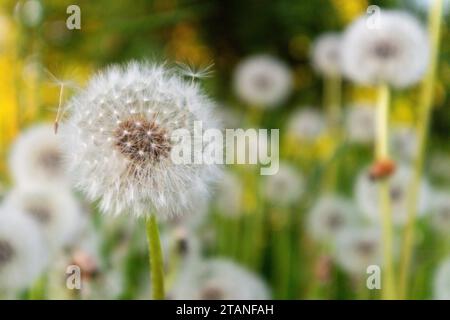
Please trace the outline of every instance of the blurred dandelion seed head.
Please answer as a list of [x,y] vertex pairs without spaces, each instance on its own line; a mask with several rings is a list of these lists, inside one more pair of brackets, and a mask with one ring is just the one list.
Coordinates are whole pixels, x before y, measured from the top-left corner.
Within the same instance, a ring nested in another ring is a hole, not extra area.
[[450,298],[450,258],[447,258],[443,261],[442,261],[435,272],[433,282],[433,298],[437,300],[449,300]]
[[342,230],[337,237],[336,244],[335,255],[337,263],[346,271],[352,274],[359,275],[366,274],[367,267],[371,265],[381,265],[382,261],[381,256],[381,241],[380,232],[376,227],[354,226],[353,227]]
[[19,136],[13,145],[9,161],[9,164],[14,181],[19,186],[28,186],[32,185],[47,186],[68,186],[68,180],[62,147],[62,142],[59,136],[54,135],[52,126],[47,124],[42,124],[31,127]]
[[229,217],[236,217],[242,212],[243,206],[243,202],[242,195],[244,190],[242,182],[238,175],[233,172],[229,170],[226,170],[217,185],[216,190],[216,195],[215,204],[219,213]]
[[336,76],[341,74],[341,57],[340,59],[341,51],[341,35],[337,33],[326,33],[318,37],[315,42],[312,51],[313,65],[317,72],[318,72],[324,76],[329,77]]
[[273,108],[279,105],[286,100],[293,86],[292,79],[292,75],[290,69],[281,61],[276,58],[269,55],[255,55],[247,58],[240,62],[236,68],[234,74],[233,84],[235,92],[240,99],[251,106],[263,108]]
[[349,141],[360,144],[369,144],[373,142],[375,135],[375,123],[376,125],[375,108],[368,105],[352,105],[348,110],[346,114],[346,125],[347,133]]
[[434,229],[444,234],[448,233],[450,230],[450,190],[434,190],[431,196],[430,214],[431,224]]
[[326,123],[323,114],[319,111],[310,107],[302,107],[304,108],[297,109],[290,117],[287,124],[287,130],[289,135],[298,140],[312,143],[316,141],[324,132],[326,127]]
[[[412,171],[408,165],[400,164],[393,176],[389,179],[390,194],[392,209],[392,217],[394,225],[403,225],[407,222],[408,209],[407,205],[408,197],[407,193],[409,184],[411,183]],[[355,193],[357,202],[359,207],[369,220],[376,223],[380,223],[379,204],[379,199],[378,195],[379,183],[371,178],[366,168],[360,174],[357,180]],[[424,215],[429,207],[430,203],[430,188],[428,182],[423,178],[420,183],[420,195],[417,204],[417,208],[419,217]]]
[[48,258],[43,239],[35,223],[23,213],[2,207],[0,211],[0,291],[5,290],[17,291],[30,286],[37,278],[48,264]]
[[264,186],[264,193],[265,197],[269,202],[283,206],[293,205],[297,202],[300,202],[302,196],[305,190],[305,183],[303,175],[299,171],[298,169],[291,165],[286,163],[280,163],[278,173],[267,177]]
[[392,128],[392,132],[390,138],[390,142],[394,157],[399,160],[404,162],[411,163],[416,155],[418,144],[417,136],[416,132],[414,128],[409,126],[401,126],[399,125]]
[[193,299],[197,300],[208,299],[220,299],[225,300],[229,299],[238,300],[263,300],[270,299],[270,293],[265,283],[256,275],[235,263],[229,260],[223,259],[210,259],[200,261],[195,267],[188,270],[189,277],[183,277],[174,287],[170,295],[174,299]]
[[333,241],[341,230],[353,224],[357,221],[356,211],[354,205],[346,199],[336,195],[325,195],[319,198],[309,213],[308,218],[308,230],[313,238],[317,240],[326,242],[329,241]]
[[362,85],[374,85],[382,83],[386,83],[396,87],[405,87],[413,84],[421,79],[429,63],[429,45],[426,30],[416,18],[405,12],[393,10],[382,10],[379,14],[377,22],[377,28],[368,28],[366,24],[366,17],[360,17],[347,28],[343,36],[342,51],[342,63],[344,74],[352,80]]
[[61,188],[46,188],[42,189],[34,187],[18,188],[12,190],[6,197],[4,201],[5,210],[14,212],[18,211],[22,212],[34,221],[38,226],[45,238],[48,246],[52,252],[56,252],[65,246],[72,244],[78,232],[82,225],[82,214],[81,209],[76,199],[69,190]]

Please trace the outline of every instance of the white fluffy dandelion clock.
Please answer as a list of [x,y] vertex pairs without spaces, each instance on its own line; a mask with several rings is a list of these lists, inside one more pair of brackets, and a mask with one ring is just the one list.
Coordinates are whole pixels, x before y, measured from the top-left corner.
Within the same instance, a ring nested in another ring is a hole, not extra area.
[[42,237],[35,223],[28,217],[20,211],[12,212],[1,207],[0,212],[0,295],[5,294],[14,294],[21,290],[31,286],[47,265],[48,261],[48,257],[47,250]]
[[280,163],[279,169],[277,173],[267,177],[264,186],[264,190],[265,198],[272,203],[282,206],[287,206],[292,205],[299,201],[305,190],[305,180],[302,174],[293,166],[287,163]]
[[308,216],[308,230],[313,238],[316,240],[324,242],[333,242],[340,231],[354,224],[357,220],[356,210],[353,204],[344,198],[336,195],[327,195],[318,199],[316,203],[311,210]]
[[[412,174],[412,170],[409,166],[401,165],[390,179],[389,188],[389,193],[392,210],[392,220],[395,225],[403,226],[407,222],[408,214],[408,187],[410,183]],[[381,223],[379,213],[379,199],[378,194],[380,186],[379,182],[372,180],[367,170],[363,170],[363,172],[359,175],[356,186],[356,200],[362,212],[373,222]],[[420,196],[417,202],[417,208],[419,216],[423,216],[429,207],[431,194],[429,185],[426,180],[421,180],[420,187]]]
[[184,277],[175,285],[171,295],[173,299],[218,300],[265,300],[270,299],[270,292],[263,280],[247,270],[231,261],[223,259],[212,259],[202,261],[194,268],[189,269],[190,277]]
[[329,77],[337,76],[341,74],[341,35],[337,33],[326,33],[320,36],[315,40],[312,52],[313,65],[316,70],[324,76]]
[[450,258],[447,258],[439,265],[435,273],[433,281],[433,298],[437,300],[450,300]]
[[427,68],[429,59],[429,45],[426,30],[417,19],[405,12],[392,10],[382,10],[377,18],[375,26],[369,28],[366,17],[359,18],[349,26],[343,36],[342,53],[341,57],[344,72],[349,78],[358,83],[368,85],[377,85],[383,83],[397,87],[405,87],[413,84],[421,79]]
[[287,65],[281,61],[269,55],[256,55],[244,59],[236,68],[234,76],[234,89],[239,98],[245,102],[253,106],[263,108],[273,108],[285,101],[291,91],[293,84],[292,74]]
[[[184,82],[172,72],[161,66],[156,65],[132,63],[125,67],[112,67],[99,74],[91,80],[86,89],[72,99],[67,108],[71,115],[61,128],[61,135],[64,142],[70,171],[74,173],[76,185],[92,199],[99,199],[101,209],[106,213],[119,214],[125,212],[139,216],[145,216],[153,213],[162,218],[193,211],[193,195],[206,194],[208,181],[215,176],[217,165],[201,165],[193,163],[177,164],[172,161],[171,152],[177,142],[173,135],[176,130],[186,130],[194,136],[194,121],[200,121],[205,129],[217,126],[214,117],[211,113],[212,102],[204,96],[196,84]],[[184,139],[184,143],[191,145],[201,142]]]
[[312,143],[318,139],[324,132],[326,127],[326,123],[325,118],[322,113],[318,111],[311,107],[303,107],[303,108],[296,110],[290,117],[288,121],[287,128],[288,134],[294,138],[298,140]]
[[[93,78],[85,89],[73,98],[68,105],[70,116],[62,127],[62,139],[65,143],[69,167],[75,178],[76,185],[92,199],[98,199],[102,210],[107,213],[118,214],[126,212],[138,216],[148,217],[148,232],[152,248],[157,251],[152,266],[159,269],[152,272],[158,279],[162,277],[162,272],[159,239],[156,223],[156,216],[163,218],[193,212],[196,199],[207,195],[209,182],[215,178],[219,170],[217,165],[202,162],[209,142],[198,138],[198,130],[195,124],[200,123],[203,129],[218,127],[212,113],[213,105],[194,81],[185,82],[172,70],[163,65],[131,63],[123,67],[113,66]],[[187,157],[187,161],[180,163],[173,161],[174,150],[195,150]],[[163,298],[162,284],[157,281],[153,284],[154,296]],[[202,161],[197,161],[199,155]]]
[[68,185],[68,179],[62,151],[62,145],[60,137],[55,135],[52,125],[42,124],[30,128],[20,135],[14,144],[12,148],[9,164],[13,178],[17,185],[24,186],[36,185],[40,187],[48,185],[61,185],[59,186]]
[[335,257],[338,264],[346,271],[356,276],[362,276],[366,274],[367,268],[371,265],[376,265],[380,266],[382,262],[382,246],[380,230],[373,227],[367,227],[356,226],[342,230],[338,235],[335,250]]
[[412,162],[416,154],[418,147],[418,140],[416,130],[412,127],[406,126],[397,126],[392,129],[392,133],[390,139],[390,145],[393,151],[393,156],[397,159],[408,163]]
[[346,117],[346,128],[348,139],[352,142],[358,144],[369,144],[373,142],[375,137],[376,115],[375,108],[369,105],[354,105],[349,108]]
[[229,217],[237,217],[242,211],[243,205],[243,201],[242,196],[244,188],[243,183],[237,174],[236,174],[230,170],[226,170],[222,178],[216,187],[216,195],[214,204],[219,214]]
[[431,226],[436,230],[443,234],[447,234],[450,230],[450,190],[434,190],[431,197],[430,212]]
[[36,223],[44,237],[47,245],[52,254],[56,254],[66,246],[73,244],[79,232],[83,222],[83,215],[80,204],[71,192],[62,188],[49,188],[45,189],[37,188],[15,188],[6,196],[4,205],[6,211],[18,211],[22,212],[28,216]]

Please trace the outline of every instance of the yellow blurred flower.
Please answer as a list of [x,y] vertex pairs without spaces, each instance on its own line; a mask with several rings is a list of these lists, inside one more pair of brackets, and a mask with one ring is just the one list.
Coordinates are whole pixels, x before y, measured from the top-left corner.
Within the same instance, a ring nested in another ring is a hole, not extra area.
[[350,22],[359,16],[364,13],[368,6],[367,0],[331,0],[331,4],[332,3],[340,18],[343,23],[348,23]]

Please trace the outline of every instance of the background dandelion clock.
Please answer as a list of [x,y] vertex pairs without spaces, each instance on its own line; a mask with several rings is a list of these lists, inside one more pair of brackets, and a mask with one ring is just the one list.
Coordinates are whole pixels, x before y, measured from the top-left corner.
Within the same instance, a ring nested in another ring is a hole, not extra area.
[[382,256],[380,232],[377,228],[360,226],[355,226],[341,231],[338,236],[336,242],[335,258],[340,267],[351,274],[357,276],[364,276],[366,273],[368,265],[380,265],[382,262]]
[[357,220],[356,210],[353,204],[346,199],[339,196],[330,194],[319,198],[311,210],[308,215],[308,229],[311,235],[314,239],[328,244],[332,244],[336,238],[337,234],[343,229],[355,224]]
[[[127,213],[149,218],[147,223],[152,266],[154,297],[163,299],[164,295],[162,280],[162,261],[156,217],[165,218],[193,211],[196,198],[207,195],[209,182],[215,178],[219,170],[217,165],[193,164],[192,154],[188,155],[189,162],[175,163],[171,155],[175,146],[185,147],[189,150],[200,147],[202,160],[207,142],[188,139],[194,136],[194,121],[200,121],[204,129],[218,127],[212,112],[213,104],[202,92],[195,82],[185,82],[173,71],[162,65],[138,63],[131,63],[123,67],[115,66],[97,74],[84,89],[69,102],[68,109],[70,116],[62,127],[61,137],[64,142],[70,170],[75,178],[75,184],[92,199],[98,199],[102,211],[113,214]],[[176,132],[182,131],[185,135],[175,137]]]
[[310,107],[304,107],[298,109],[291,114],[287,124],[287,130],[288,134],[296,140],[308,142],[312,143],[316,141],[324,132],[326,128],[326,123],[325,118],[322,113],[314,108]]
[[1,207],[0,212],[0,295],[10,296],[16,294],[21,290],[31,286],[43,271],[48,262],[48,257],[46,248],[42,237],[35,223],[20,211],[10,212]]
[[427,34],[424,27],[412,16],[405,12],[393,10],[382,10],[374,20],[373,27],[365,16],[359,18],[348,27],[343,36],[341,61],[345,75],[355,82],[367,85],[376,85],[384,83],[397,87],[405,87],[415,83],[420,80],[427,68],[429,59],[429,50]]
[[15,142],[12,149],[9,163],[14,181],[20,186],[24,185],[29,186],[33,184],[43,188],[46,186],[53,186],[57,185],[61,186],[68,185],[68,180],[65,166],[63,156],[61,140],[59,136],[55,135],[52,126],[47,124],[40,124],[27,129]]
[[270,293],[264,281],[242,267],[229,260],[223,259],[211,259],[202,261],[195,269],[190,270],[191,276],[183,279],[175,285],[171,295],[175,300],[182,299],[209,300],[265,300],[270,299]]
[[43,236],[52,254],[58,253],[66,246],[73,244],[84,222],[80,204],[70,191],[60,188],[53,188],[43,189],[31,187],[23,188],[16,188],[10,191],[5,198],[4,203],[5,210],[13,212],[18,211],[22,212],[35,222]]
[[347,112],[346,119],[346,129],[348,138],[350,142],[358,144],[369,144],[373,142],[375,135],[375,120],[375,108],[371,106],[367,105],[354,105],[349,108]]
[[338,33],[331,33],[326,33],[318,37],[315,42],[312,51],[313,65],[316,70],[324,76],[329,77],[337,76],[341,74],[341,65],[340,54],[341,48],[341,35]]
[[313,66],[317,72],[321,74],[324,79],[323,84],[323,103],[327,111],[327,116],[329,124],[335,129],[335,126],[340,122],[341,86],[341,76],[342,72],[341,61],[341,35],[337,33],[329,32],[320,36],[315,40],[312,51]]
[[450,258],[446,258],[438,267],[435,273],[433,281],[433,291],[434,299],[439,300],[450,300]]
[[298,200],[299,201],[305,190],[305,183],[303,175],[293,166],[287,163],[280,163],[279,169],[277,173],[267,177],[264,186],[264,190],[265,198],[272,203],[284,207],[295,204]]
[[[408,187],[411,180],[412,170],[409,166],[401,165],[390,179],[389,192],[392,208],[392,220],[395,225],[402,226],[406,224],[408,216],[408,196],[407,198]],[[380,223],[378,190],[380,186],[379,182],[372,180],[367,170],[363,170],[358,179],[356,186],[356,200],[361,210],[371,221]],[[431,194],[429,185],[426,180],[422,180],[420,186],[421,190],[417,205],[419,215],[424,215],[429,207]]]
[[243,101],[251,106],[263,108],[271,108],[275,107],[284,101],[288,96],[292,88],[292,76],[288,67],[281,61],[269,55],[256,55],[244,59],[236,68],[234,76],[234,89],[238,97]]

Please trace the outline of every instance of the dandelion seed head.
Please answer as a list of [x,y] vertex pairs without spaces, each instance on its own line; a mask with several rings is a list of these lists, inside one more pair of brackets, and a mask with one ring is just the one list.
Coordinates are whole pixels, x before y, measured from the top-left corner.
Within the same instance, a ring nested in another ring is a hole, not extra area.
[[269,55],[256,55],[244,59],[236,68],[234,75],[234,89],[238,97],[250,105],[262,108],[273,108],[279,105],[286,100],[291,91],[293,83],[291,72],[287,66],[281,61]]
[[[402,226],[406,223],[408,214],[408,207],[407,203],[408,199],[408,186],[410,185],[412,174],[412,169],[407,165],[401,164],[393,175],[389,179],[390,194],[392,210],[393,224]],[[371,221],[376,223],[380,223],[379,202],[378,189],[379,191],[379,182],[371,179],[368,169],[364,169],[360,174],[357,180],[355,192],[357,204],[364,215]],[[428,182],[424,179],[420,180],[419,191],[420,195],[417,201],[417,208],[419,217],[423,216],[429,208],[430,202],[430,188]]]
[[254,274],[231,261],[224,259],[210,259],[200,261],[193,267],[186,270],[186,272],[175,285],[170,295],[174,299],[190,299],[201,300],[210,299],[225,300],[229,299],[238,300],[244,300],[248,299],[255,300],[263,300],[270,299],[271,294],[264,281]]
[[369,144],[373,142],[375,135],[375,127],[376,123],[375,108],[369,105],[353,105],[348,109],[346,116],[346,125],[347,133],[349,141],[359,144]]
[[315,41],[312,52],[313,65],[317,72],[318,72],[325,76],[329,77],[336,76],[341,74],[341,65],[340,61],[341,49],[341,35],[337,33],[327,33],[322,35]]
[[348,200],[339,196],[328,194],[319,198],[309,213],[308,218],[308,231],[315,240],[327,242],[330,241],[334,241],[338,233],[345,228],[353,224],[357,221],[357,214],[354,205]]
[[9,161],[9,164],[13,178],[16,184],[22,186],[37,185],[42,186],[68,185],[67,169],[65,164],[62,146],[62,142],[59,136],[55,135],[51,124],[42,124],[30,128],[20,135],[13,145]]
[[0,210],[0,288],[10,292],[18,292],[30,286],[37,279],[48,263],[48,254],[42,237],[35,223],[23,213],[19,211],[6,210],[3,206]]
[[448,257],[439,264],[437,269],[434,274],[433,283],[433,298],[437,300],[450,300],[450,286],[448,285],[450,282],[450,259]]
[[406,87],[415,83],[421,79],[429,63],[429,45],[426,30],[416,18],[405,12],[393,10],[383,10],[378,14],[376,28],[369,28],[365,16],[359,18],[348,27],[343,36],[341,59],[344,73],[352,80],[363,85],[374,85],[382,83],[386,83],[399,88]]
[[311,107],[305,107],[297,110],[291,115],[288,121],[287,126],[287,130],[290,135],[296,139],[308,142],[313,142],[317,140],[324,131],[326,127],[326,123],[323,114]]
[[45,238],[47,244],[51,251],[56,252],[65,246],[73,243],[75,236],[81,227],[82,223],[82,214],[81,207],[71,192],[61,188],[47,188],[43,189],[36,187],[23,187],[11,190],[4,199],[4,206],[6,211],[17,211],[21,212],[34,221]]
[[[137,216],[147,216],[153,212],[164,218],[193,211],[197,197],[207,197],[209,183],[216,179],[220,171],[217,165],[190,164],[177,164],[172,161],[171,153],[175,145],[203,150],[204,142],[198,139],[175,142],[172,135],[180,128],[194,136],[194,121],[201,121],[204,130],[219,127],[215,118],[213,104],[202,92],[199,86],[195,83],[182,80],[176,72],[163,65],[133,62],[125,66],[114,66],[96,75],[78,95],[69,102],[68,109],[70,116],[62,126],[61,133],[63,137],[70,170],[73,174],[76,186],[87,194],[90,199],[99,200],[100,210],[116,215],[125,212],[129,212]],[[100,96],[105,98],[104,104],[95,103]],[[88,117],[84,116],[87,109],[93,113]],[[105,129],[103,133],[99,133],[99,126]],[[107,162],[97,160],[109,157]],[[85,138],[92,135],[95,139],[91,140]],[[88,147],[82,148],[83,143]],[[182,201],[181,196],[187,199]]]
[[367,267],[371,265],[381,265],[382,261],[381,248],[381,238],[379,229],[374,227],[366,226],[352,226],[341,231],[338,235],[336,241],[336,245],[334,255],[338,264],[343,270],[355,275],[366,275]]
[[431,226],[440,233],[445,234],[450,231],[450,190],[434,190],[431,196],[430,207],[430,214]]
[[305,184],[303,175],[293,166],[287,163],[280,163],[278,172],[273,175],[267,176],[264,186],[264,194],[267,200],[274,204],[277,204],[281,206],[288,206],[299,202],[304,192]]
[[218,213],[228,217],[236,217],[242,212],[243,202],[242,196],[243,192],[243,184],[239,177],[233,172],[229,170],[225,171],[216,187],[215,205],[217,209]]

